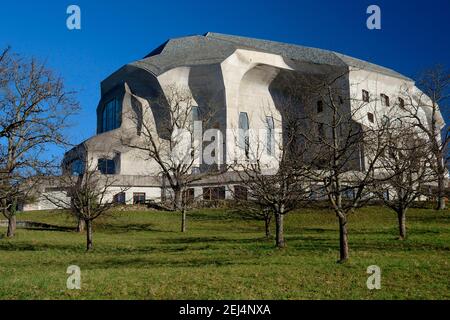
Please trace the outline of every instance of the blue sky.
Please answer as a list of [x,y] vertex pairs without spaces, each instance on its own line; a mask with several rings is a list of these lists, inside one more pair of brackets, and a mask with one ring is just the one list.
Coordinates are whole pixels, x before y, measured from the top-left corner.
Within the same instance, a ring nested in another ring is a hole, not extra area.
[[[167,39],[186,35],[201,34],[210,31],[274,40],[333,50],[392,68],[412,78],[423,68],[438,63],[450,66],[450,0],[409,1],[321,0],[307,1],[295,0],[246,0],[156,1],[138,0],[116,1],[112,0],[32,1],[17,1],[2,1],[0,16],[0,48],[10,44],[15,51],[25,55],[32,55],[44,60],[64,78],[68,87],[77,91],[82,111],[73,121],[75,126],[70,130],[73,142],[79,142],[95,134],[95,111],[99,97],[99,82],[124,64],[141,58]],[[82,30],[69,31],[66,27],[66,8],[72,4],[80,5],[82,16]],[[381,7],[381,30],[370,30],[366,28],[366,9],[371,3]]]

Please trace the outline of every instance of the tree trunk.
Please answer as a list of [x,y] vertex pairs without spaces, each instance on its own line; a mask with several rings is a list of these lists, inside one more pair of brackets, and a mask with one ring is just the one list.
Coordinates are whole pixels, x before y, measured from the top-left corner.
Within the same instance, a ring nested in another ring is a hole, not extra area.
[[180,216],[182,216],[181,227],[181,232],[186,232],[186,212],[183,208],[181,211],[182,215]]
[[181,212],[181,232],[186,232],[186,214],[185,209],[183,205],[183,202],[181,189],[175,189],[174,192],[174,209],[177,210]]
[[89,251],[93,249],[93,238],[92,221],[90,220],[86,220],[85,223],[87,231],[86,234],[87,243],[86,244],[86,251]]
[[406,237],[406,210],[401,209],[397,214],[398,215],[399,231],[399,238],[400,240],[404,240]]
[[181,212],[182,203],[181,190],[177,190],[175,189],[173,190],[174,194],[174,198],[173,209],[176,210],[180,210]]
[[338,216],[339,221],[340,251],[340,257],[339,262],[344,262],[348,259],[349,255],[348,237],[347,228],[347,218],[344,216]]
[[439,175],[438,180],[438,189],[437,206],[436,210],[443,210],[446,208],[445,197],[445,179],[443,175]]
[[276,246],[279,248],[283,248],[286,246],[284,236],[284,215],[280,213],[277,213],[276,216]]
[[83,219],[80,218],[78,219],[77,232],[82,233],[85,229],[85,223]]
[[270,215],[266,215],[264,219],[265,223],[265,234],[266,238],[270,238],[271,236],[271,232],[270,227],[271,217]]
[[7,237],[10,238],[14,237],[16,228],[16,217],[17,216],[13,215],[9,217],[8,218],[8,224],[7,233]]

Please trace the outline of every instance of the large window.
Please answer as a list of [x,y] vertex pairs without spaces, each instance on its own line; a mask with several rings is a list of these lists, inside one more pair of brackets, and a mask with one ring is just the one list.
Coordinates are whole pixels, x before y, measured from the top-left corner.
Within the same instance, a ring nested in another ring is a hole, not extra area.
[[118,100],[119,99],[114,98],[105,104],[102,115],[102,132],[106,132],[120,127],[121,123],[121,105]]
[[210,201],[219,200],[224,200],[225,198],[225,187],[205,187],[207,188],[203,188],[203,199],[206,200]]
[[249,153],[249,121],[248,116],[246,112],[241,112],[239,115],[239,146],[243,149],[245,150],[245,154],[248,159]]
[[267,138],[266,145],[267,152],[269,155],[273,155],[274,153],[274,122],[273,117],[268,116],[266,117],[267,129],[267,135],[266,140]]
[[108,159],[98,159],[98,170],[103,174],[115,174],[115,164],[114,160]]

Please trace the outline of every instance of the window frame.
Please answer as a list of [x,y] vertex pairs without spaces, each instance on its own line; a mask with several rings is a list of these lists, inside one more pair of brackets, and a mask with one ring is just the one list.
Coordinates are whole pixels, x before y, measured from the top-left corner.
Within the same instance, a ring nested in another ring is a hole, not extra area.
[[[144,192],[133,192],[133,205],[138,205],[145,204],[146,198],[146,193]],[[143,197],[143,201],[141,201],[140,197]],[[137,198],[137,202],[136,200]]]
[[318,100],[316,104],[316,110],[317,114],[319,114],[323,112],[323,102],[322,100]]
[[118,98],[114,97],[114,98],[110,99],[103,105],[102,116],[102,128],[101,133],[106,132],[114,130],[120,128],[122,120],[122,107],[120,102]]
[[126,204],[126,193],[122,191],[123,192],[120,192],[114,195],[113,198],[114,203],[121,204]]
[[[112,175],[116,174],[116,164],[114,160],[115,159],[99,158],[97,161],[97,170],[98,170],[102,173],[100,174],[108,175]],[[104,167],[102,167],[102,165],[104,162]],[[112,168],[112,170],[109,169]]]
[[380,94],[381,101],[381,105],[384,106],[389,107],[390,105],[390,101],[389,96],[383,93]]
[[365,102],[369,102],[370,100],[370,95],[368,90],[362,89],[362,101]]
[[204,187],[202,190],[202,194],[204,202],[205,201],[212,201],[225,200],[226,198],[226,191],[224,186],[216,186],[214,187]]
[[187,188],[182,191],[182,202],[187,205],[194,203],[195,199],[195,189],[193,188]]
[[268,155],[274,155],[275,153],[274,145],[275,139],[275,125],[274,120],[272,116],[266,116],[267,133],[266,136],[266,150]]
[[404,109],[405,107],[405,101],[402,97],[398,97],[398,103],[400,108]]
[[239,121],[238,125],[239,131],[239,137],[238,141],[239,145],[240,148],[245,150],[245,154],[248,159],[249,155],[249,143],[250,145],[249,138],[250,123],[249,118],[247,112],[240,112],[239,115]]

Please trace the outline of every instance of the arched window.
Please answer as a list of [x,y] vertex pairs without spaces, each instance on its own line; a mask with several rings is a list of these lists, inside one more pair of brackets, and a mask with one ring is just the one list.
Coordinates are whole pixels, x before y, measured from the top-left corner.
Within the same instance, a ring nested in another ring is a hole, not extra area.
[[102,115],[102,132],[105,132],[119,128],[121,124],[121,116],[122,110],[121,105],[118,100],[119,99],[114,98],[105,104]]
[[266,145],[267,152],[269,155],[273,155],[274,153],[274,122],[273,117],[269,116],[266,117],[267,129],[267,135],[266,140],[267,138]]
[[248,157],[249,149],[249,123],[248,116],[246,112],[241,112],[239,115],[239,147],[245,150],[246,157]]

